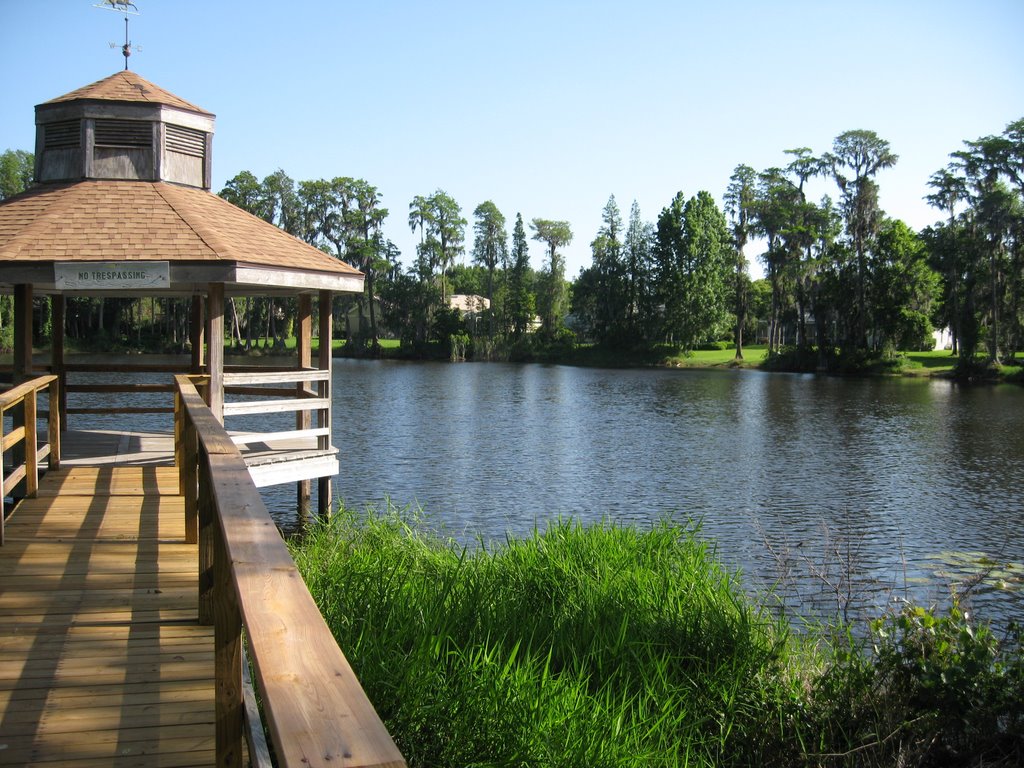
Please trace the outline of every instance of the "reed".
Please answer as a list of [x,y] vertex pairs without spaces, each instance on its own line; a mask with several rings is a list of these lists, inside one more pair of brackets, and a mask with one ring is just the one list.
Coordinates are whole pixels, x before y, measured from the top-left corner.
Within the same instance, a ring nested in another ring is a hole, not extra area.
[[294,552],[300,568],[369,695],[411,765],[516,765],[599,766],[746,765],[768,762],[789,751],[784,728],[765,728],[765,722],[785,722],[795,682],[788,673],[787,636],[782,625],[748,603],[733,575],[722,568],[696,528],[662,524],[646,531],[609,524],[587,527],[562,520],[524,540],[509,540],[497,547],[468,549],[427,533],[416,521],[393,511],[382,515],[345,512],[311,530]]

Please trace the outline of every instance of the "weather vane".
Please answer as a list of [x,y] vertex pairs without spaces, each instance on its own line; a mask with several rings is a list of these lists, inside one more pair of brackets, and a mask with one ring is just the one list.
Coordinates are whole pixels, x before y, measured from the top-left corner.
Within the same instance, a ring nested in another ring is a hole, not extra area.
[[[123,12],[125,15],[124,19],[125,25],[125,42],[121,48],[125,61],[125,70],[128,70],[128,62],[133,47],[129,38],[129,15],[139,15],[139,11],[137,7],[134,3],[121,0],[105,0],[100,4],[94,5],[94,7],[109,10]],[[117,48],[117,43],[110,43],[110,48]],[[135,51],[142,51],[141,46],[134,46]]]

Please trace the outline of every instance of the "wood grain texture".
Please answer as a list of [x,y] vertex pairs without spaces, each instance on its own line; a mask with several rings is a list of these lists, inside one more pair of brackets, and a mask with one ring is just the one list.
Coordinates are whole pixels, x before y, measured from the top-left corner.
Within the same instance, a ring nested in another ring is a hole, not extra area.
[[0,764],[14,766],[181,766],[214,764],[213,631],[196,623],[196,546],[183,543],[183,501],[175,493],[178,475],[173,467],[108,467],[70,467],[43,475],[39,498],[22,500],[10,518],[8,542],[0,553]]

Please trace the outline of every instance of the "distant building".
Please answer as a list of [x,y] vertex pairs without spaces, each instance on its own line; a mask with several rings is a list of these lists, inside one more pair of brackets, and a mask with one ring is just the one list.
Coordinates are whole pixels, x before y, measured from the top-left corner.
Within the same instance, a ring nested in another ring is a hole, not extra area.
[[449,297],[449,307],[460,311],[465,318],[468,315],[479,315],[489,310],[491,306],[490,299],[477,295],[465,294],[454,294]]

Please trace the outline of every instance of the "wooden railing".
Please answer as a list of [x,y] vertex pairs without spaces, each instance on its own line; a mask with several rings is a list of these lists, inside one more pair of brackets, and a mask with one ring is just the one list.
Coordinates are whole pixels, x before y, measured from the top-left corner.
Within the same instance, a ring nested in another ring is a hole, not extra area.
[[216,763],[220,766],[240,766],[246,709],[243,682],[243,628],[266,723],[278,765],[305,768],[312,766],[405,766],[403,759],[318,610],[255,487],[238,448],[199,395],[191,376],[176,376],[175,450],[186,511],[186,536],[199,543],[199,621],[215,626]]
[[[60,464],[59,395],[58,376],[46,375],[22,383],[0,394],[0,456],[5,460],[0,463],[0,498],[5,498],[15,490],[20,483],[24,482],[24,496],[33,497],[37,494],[40,463],[46,458],[49,469],[58,469]],[[39,443],[38,416],[38,395],[45,390],[48,396],[46,441]],[[0,509],[0,545],[4,544],[4,525],[2,511]],[[6,428],[8,416],[11,421],[11,429]],[[10,467],[5,459],[11,457]]]

